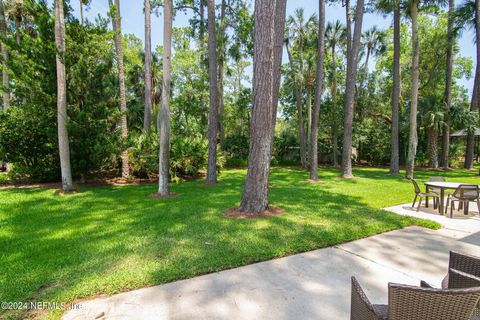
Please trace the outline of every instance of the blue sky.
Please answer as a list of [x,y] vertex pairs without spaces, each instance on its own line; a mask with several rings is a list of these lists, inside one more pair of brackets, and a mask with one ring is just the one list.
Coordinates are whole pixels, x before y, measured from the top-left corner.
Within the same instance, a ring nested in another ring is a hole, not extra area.
[[[123,33],[133,33],[142,40],[144,37],[144,28],[143,1],[139,0],[121,0],[122,22]],[[316,13],[318,9],[318,0],[288,0],[287,15],[291,15],[296,8],[303,7],[306,15]],[[473,31],[470,30],[463,33],[459,41],[461,56],[474,58],[475,54],[475,48],[472,40],[474,36]],[[384,18],[382,15],[374,14],[367,14],[364,18],[363,30],[365,30],[375,25],[382,29],[388,28],[391,24],[391,17]],[[152,43],[154,47],[162,43],[163,33],[163,28],[162,17],[157,17],[153,14],[152,19]],[[108,10],[108,0],[93,0],[90,9],[84,14],[88,19],[92,19],[99,14],[105,15]],[[343,22],[345,21],[344,9],[339,5],[327,6],[326,17],[328,21],[332,21],[339,20]],[[188,24],[188,16],[180,12],[175,19],[174,26],[180,27]],[[462,79],[461,83],[471,92],[473,85],[473,79]],[[74,10],[74,14],[79,15],[79,7],[78,0],[71,0],[71,5]],[[217,0],[218,4],[221,1]]]

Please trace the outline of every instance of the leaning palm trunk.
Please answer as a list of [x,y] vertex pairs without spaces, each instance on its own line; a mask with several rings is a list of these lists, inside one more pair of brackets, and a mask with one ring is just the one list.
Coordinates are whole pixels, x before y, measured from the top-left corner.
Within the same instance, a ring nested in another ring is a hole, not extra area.
[[[473,93],[471,103],[470,110],[475,111],[479,110],[480,100],[480,0],[475,0],[475,17],[476,39],[476,53],[477,63],[475,76]],[[469,169],[473,168],[474,159],[474,155],[475,137],[473,132],[469,132],[467,138],[466,152],[465,159],[464,168]]]
[[66,80],[66,75],[64,62],[65,60],[65,24],[64,17],[63,0],[55,0],[55,29],[56,57],[57,81],[57,110],[58,132],[58,139],[60,160],[62,183],[62,191],[68,191],[73,190],[73,186],[70,161],[69,141],[67,127],[67,103]]
[[442,142],[442,146],[441,165],[444,169],[449,167],[449,156],[450,134],[450,113],[452,94],[452,82],[453,64],[454,56],[453,49],[455,38],[454,30],[453,29],[454,23],[455,5],[454,0],[449,0],[448,21],[447,31],[448,37],[448,42],[446,60],[446,73],[445,96],[445,106],[443,131]]
[[331,50],[333,68],[332,69],[332,79],[333,77],[331,90],[332,104],[332,145],[333,149],[332,154],[332,161],[334,166],[337,167],[338,165],[338,140],[337,119],[336,115],[337,101],[337,78],[336,55],[336,47],[334,43]]
[[[271,138],[273,142],[275,133],[275,126],[278,107],[279,94],[280,90],[281,73],[282,57],[283,53],[284,33],[282,32],[275,32],[274,47],[273,87],[272,94],[272,109],[273,107],[272,115],[272,120],[273,124],[272,129],[272,136]],[[281,0],[276,3],[276,8],[274,26],[275,30],[285,30],[286,10],[286,1]],[[238,89],[241,85],[241,81],[239,77],[238,82]]]
[[208,31],[209,35],[208,40],[209,64],[210,99],[209,121],[208,142],[208,156],[207,179],[207,183],[213,184],[217,183],[217,168],[216,164],[217,156],[218,122],[218,97],[217,70],[216,66],[217,62],[217,56],[216,52],[217,48],[216,40],[215,21],[215,4],[214,0],[208,0]]
[[[115,44],[117,55],[117,63],[120,97],[120,109],[121,115],[120,124],[122,141],[125,143],[128,137],[127,114],[126,92],[125,79],[125,75],[123,51],[120,5],[120,0],[115,0],[115,16],[112,21],[113,30],[115,34]],[[123,150],[121,155],[122,161],[122,177],[126,179],[129,175],[129,161],[128,150]],[[111,7],[113,6],[112,0],[108,0]]]
[[321,98],[322,94],[324,60],[325,52],[325,0],[319,0],[319,11],[318,34],[317,54],[318,54],[317,60],[316,81],[312,122],[310,141],[310,179],[314,180],[318,179],[318,127],[319,122]]
[[417,110],[418,100],[419,78],[419,53],[418,30],[418,0],[413,0],[411,7],[412,37],[412,74],[411,97],[410,122],[409,139],[407,161],[406,179],[413,179],[415,160],[418,140],[417,131]]
[[[9,81],[8,66],[8,54],[6,45],[2,41],[1,46],[1,52],[3,60],[2,63],[2,81],[3,103],[3,108],[5,112],[10,106],[10,94],[8,90]],[[4,10],[3,0],[0,0],[0,35],[4,38],[6,37],[6,33],[7,29],[6,20]]]
[[275,54],[274,48],[278,48],[276,32],[281,32],[283,37],[284,28],[275,28],[276,23],[285,12],[285,0],[256,0],[254,17],[255,21],[254,34],[253,98],[253,105],[250,129],[250,146],[247,176],[239,211],[255,214],[267,209],[269,204],[268,199],[268,182],[273,138],[272,134],[276,117],[273,113],[275,109],[273,102],[277,101],[273,96],[276,82],[280,79],[273,79],[273,74],[276,78],[281,74],[273,69],[279,65],[277,59],[281,59],[281,55]]
[[163,71],[162,94],[162,103],[159,115],[159,186],[158,193],[162,196],[167,196],[169,193],[168,185],[169,179],[169,171],[170,119],[170,99],[171,77],[171,52],[173,8],[172,0],[164,0],[164,24],[163,47]]
[[390,172],[392,174],[399,174],[399,115],[400,93],[401,88],[400,67],[400,26],[400,0],[394,0],[394,48],[393,71],[393,80],[392,103],[392,113],[391,136],[391,149]]
[[222,0],[221,8],[220,25],[220,36],[219,34],[220,43],[218,53],[218,79],[217,83],[218,89],[217,88],[218,102],[218,113],[217,120],[218,124],[217,126],[220,143],[222,145],[224,141],[225,134],[223,125],[224,119],[224,70],[225,64],[226,34],[226,23],[225,18],[226,4],[226,0]]
[[344,124],[344,136],[342,158],[342,178],[348,178],[353,177],[352,170],[352,138],[353,122],[355,99],[355,89],[357,69],[358,58],[363,17],[364,7],[364,0],[358,0],[356,8],[354,32],[352,40],[351,30],[350,1],[347,0],[346,4],[347,26],[347,73],[346,90]]
[[145,0],[144,6],[145,8],[145,89],[144,120],[143,127],[145,131],[149,131],[151,124],[152,98],[152,63],[151,40],[151,7],[150,0]]

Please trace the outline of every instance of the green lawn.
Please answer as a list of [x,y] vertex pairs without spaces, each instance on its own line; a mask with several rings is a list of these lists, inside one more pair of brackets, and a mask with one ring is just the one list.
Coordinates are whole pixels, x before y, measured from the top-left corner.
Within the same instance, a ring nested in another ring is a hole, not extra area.
[[[180,195],[175,199],[151,199],[146,197],[157,189],[155,185],[83,188],[79,194],[64,196],[55,195],[53,189],[17,189],[0,191],[0,301],[71,301],[100,294],[112,294],[117,292],[166,282],[332,245],[415,224],[435,228],[437,224],[387,213],[379,208],[412,201],[413,193],[411,183],[399,177],[388,175],[385,169],[358,169],[353,172],[359,178],[346,180],[338,178],[339,172],[335,169],[321,169],[320,177],[326,183],[314,184],[303,182],[308,176],[307,172],[289,168],[273,168],[271,178],[274,188],[270,190],[271,203],[286,210],[286,214],[272,219],[238,220],[223,217],[222,211],[239,203],[246,170],[225,170],[220,178],[224,185],[215,187],[203,187],[196,180],[172,185],[172,190]],[[479,182],[477,171],[453,171],[441,174],[453,181]],[[415,175],[420,181],[439,173],[419,172]],[[61,312],[42,313],[42,317],[57,318]]]

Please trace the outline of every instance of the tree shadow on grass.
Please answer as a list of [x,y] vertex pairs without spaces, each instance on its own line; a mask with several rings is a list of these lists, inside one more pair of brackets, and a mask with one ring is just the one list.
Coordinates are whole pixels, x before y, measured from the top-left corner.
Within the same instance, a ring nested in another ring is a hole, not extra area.
[[240,199],[245,171],[236,170],[220,177],[226,185],[206,191],[196,180],[172,186],[171,190],[181,195],[176,199],[150,199],[145,196],[155,191],[156,185],[86,188],[79,194],[62,197],[53,195],[54,190],[48,189],[9,190],[4,192],[6,199],[0,210],[0,245],[2,252],[0,267],[0,301],[27,301],[33,298],[41,300],[69,301],[99,294],[109,294],[130,289],[167,282],[323,247],[329,246],[412,224],[412,218],[398,216],[366,205],[364,199],[304,183],[300,180],[305,171],[273,169],[272,180],[278,187],[270,191],[271,202],[287,211],[284,216],[271,219],[249,220],[236,220],[223,218],[224,209],[237,205]]

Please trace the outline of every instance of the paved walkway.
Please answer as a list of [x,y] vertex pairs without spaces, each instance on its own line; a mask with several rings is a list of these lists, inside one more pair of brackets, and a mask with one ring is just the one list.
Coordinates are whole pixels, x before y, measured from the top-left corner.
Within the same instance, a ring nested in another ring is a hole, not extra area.
[[337,246],[318,250],[176,282],[119,294],[82,303],[82,308],[68,312],[63,319],[243,319],[349,319],[350,301],[350,276],[356,276],[374,303],[387,303],[387,282],[396,282],[415,285],[422,279],[438,287],[447,269],[449,249],[478,255],[480,248],[480,219],[460,217],[452,220],[430,213],[417,213],[408,209],[408,204],[387,209],[399,214],[410,215],[419,215],[425,218],[438,219],[444,226],[443,230],[435,231],[417,227],[411,227],[382,234]]

